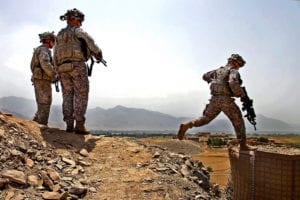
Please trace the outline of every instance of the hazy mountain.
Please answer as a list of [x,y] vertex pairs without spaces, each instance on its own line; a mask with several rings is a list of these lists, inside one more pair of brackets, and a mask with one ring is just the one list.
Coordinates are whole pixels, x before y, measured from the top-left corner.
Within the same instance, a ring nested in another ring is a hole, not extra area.
[[[246,131],[249,133],[289,133],[293,132],[296,133],[300,131],[300,125],[292,125],[277,119],[270,118],[260,114],[256,116],[256,128],[257,130],[255,132],[253,125],[248,122],[246,118],[244,118],[246,126]],[[213,132],[219,132],[234,133],[234,129],[231,123],[228,118],[224,119],[225,118],[219,119],[218,118],[209,123],[209,124],[199,128],[196,128],[196,131]]]
[[[190,119],[181,117],[179,118],[159,112],[151,111],[145,109],[129,108],[122,106],[118,106],[109,109],[105,109],[98,107],[92,109],[88,109],[87,114],[87,125],[89,129],[100,130],[178,130],[179,124]],[[26,119],[32,119],[33,116],[36,110],[36,101],[23,98],[10,96],[11,97],[6,97],[0,98],[0,111],[11,113],[16,116]],[[273,119],[262,115],[258,115],[256,120],[257,122],[257,128],[258,132],[269,132],[282,133],[300,130],[300,125],[292,125],[277,119]],[[200,128],[191,129],[194,132],[198,131],[221,132],[234,133],[233,128],[229,120],[224,118],[217,118],[207,125]],[[63,120],[61,105],[52,105],[49,122],[49,126],[65,127]],[[247,132],[254,132],[253,126],[247,122],[245,118]]]
[[[4,97],[0,98],[0,111],[10,113],[17,117],[25,119],[32,119],[36,111],[37,107],[37,106],[34,100],[31,100],[24,98],[12,96],[8,96],[10,97]],[[55,125],[53,126],[63,127],[65,123],[61,120],[63,119],[62,115],[61,106],[53,105],[51,108],[49,120],[49,125]]]
[[11,97],[6,97],[0,98],[0,111],[4,112],[8,112],[18,117],[27,119],[32,118],[36,108],[36,105],[34,101],[32,100],[27,99],[19,97],[9,96]]
[[130,130],[173,130],[178,128],[179,124],[188,119],[184,118],[177,118],[170,115],[165,114],[158,112],[151,111],[143,109],[131,108],[121,106],[117,106],[110,109],[105,110],[101,108],[88,109],[87,118],[88,119],[87,124],[89,128],[96,129],[104,129],[125,130],[123,129]]
[[[179,124],[188,119],[186,118],[177,118],[170,115],[165,114],[158,112],[151,111],[143,109],[132,108],[128,108],[121,106],[117,106],[109,109],[103,109],[99,107],[87,110],[87,125],[89,129],[114,130],[174,130],[178,128]],[[34,100],[29,100],[24,98],[9,96],[11,97],[6,97],[0,98],[0,111],[5,112],[11,113],[16,116],[26,119],[32,119],[36,110],[36,104]],[[63,121],[62,111],[61,106],[52,105],[50,114],[49,123],[52,126],[63,127],[66,125]]]
[[263,131],[271,131],[275,130],[282,131],[299,130],[300,128],[299,126],[292,125],[277,119],[269,118],[265,116],[261,115],[258,115],[257,118],[257,129]]

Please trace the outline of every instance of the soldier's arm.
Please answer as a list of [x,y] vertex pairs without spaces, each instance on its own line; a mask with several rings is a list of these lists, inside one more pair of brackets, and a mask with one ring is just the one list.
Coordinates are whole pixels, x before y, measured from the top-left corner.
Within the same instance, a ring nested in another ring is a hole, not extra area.
[[53,68],[56,73],[58,71],[57,60],[57,55],[56,46],[54,46],[53,49]]
[[32,74],[34,72],[34,68],[36,64],[38,61],[36,61],[36,49],[33,49],[33,53],[30,66]]
[[216,70],[212,70],[214,71],[210,71],[204,74],[202,78],[203,78],[203,80],[209,83],[214,79],[215,79],[216,75],[215,76]]
[[83,39],[85,41],[88,48],[96,57],[99,60],[103,59],[102,58],[102,52],[101,50],[95,42],[93,38],[87,33],[80,28],[77,28],[75,31],[76,36],[80,39]]
[[51,63],[51,59],[49,55],[46,51],[41,51],[39,54],[39,60],[41,67],[43,70],[49,77],[54,78],[55,74],[53,67],[53,65]]
[[229,79],[229,84],[230,88],[233,93],[234,96],[237,97],[244,97],[245,95],[245,94],[241,86],[241,80],[240,75],[238,71],[234,69],[232,69],[230,70]]

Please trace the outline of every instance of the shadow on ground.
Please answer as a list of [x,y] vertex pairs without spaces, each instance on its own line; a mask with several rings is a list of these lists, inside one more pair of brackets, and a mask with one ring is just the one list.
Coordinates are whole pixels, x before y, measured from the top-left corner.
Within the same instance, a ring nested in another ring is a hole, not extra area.
[[41,132],[42,136],[44,139],[46,141],[54,147],[59,149],[63,149],[79,151],[83,148],[84,148],[89,152],[93,150],[95,148],[97,140],[101,139],[98,137],[90,137],[90,135],[81,135],[73,133],[69,133],[63,130],[56,128],[52,128],[46,127],[48,128],[41,128]]

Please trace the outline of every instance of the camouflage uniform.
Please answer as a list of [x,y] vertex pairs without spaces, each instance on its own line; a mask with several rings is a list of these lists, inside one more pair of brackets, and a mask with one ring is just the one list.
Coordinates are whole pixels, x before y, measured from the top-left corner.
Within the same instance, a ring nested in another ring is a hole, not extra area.
[[211,71],[203,75],[204,80],[211,84],[210,87],[212,97],[209,104],[207,104],[202,117],[199,118],[192,121],[192,126],[198,127],[207,124],[215,118],[222,110],[232,123],[234,127],[237,138],[244,141],[246,140],[245,130],[245,126],[240,109],[239,108],[234,101],[235,101],[233,97],[242,97],[245,95],[244,92],[240,86],[242,82],[239,73],[236,69],[231,68],[231,67],[227,65],[224,67],[220,67],[219,69]]
[[[54,61],[60,78],[63,96],[63,110],[64,120],[67,125],[67,131],[73,131],[74,121],[76,119],[76,125],[84,125],[88,101],[89,85],[86,62],[91,55],[97,55],[102,54],[101,50],[95,43],[91,36],[90,36],[80,28],[69,24],[68,23],[67,27],[62,29],[58,34],[56,39],[56,43],[54,51]],[[66,15],[61,17],[63,20],[69,16],[70,12],[77,15],[79,11],[75,9],[69,10]]]
[[[32,80],[34,86],[37,105],[37,111],[34,116],[33,120],[41,124],[45,125],[49,124],[48,123],[49,114],[52,101],[52,92],[51,83],[55,76],[55,72],[53,66],[52,58],[50,50],[43,44],[36,48],[35,48],[31,62]],[[44,37],[40,33],[40,38]],[[51,33],[45,32],[46,35]]]
[[218,116],[221,111],[230,119],[235,130],[236,135],[239,140],[241,145],[241,149],[248,150],[255,150],[246,144],[246,137],[245,124],[243,119],[242,114],[233,97],[244,97],[245,93],[241,87],[242,81],[239,74],[237,66],[242,67],[245,63],[241,56],[237,54],[232,54],[228,60],[228,64],[215,70],[208,72],[203,75],[203,79],[209,83],[212,97],[203,112],[203,116],[192,121],[181,124],[178,133],[178,138],[183,139],[185,132],[190,128],[195,127],[199,127],[208,123]]

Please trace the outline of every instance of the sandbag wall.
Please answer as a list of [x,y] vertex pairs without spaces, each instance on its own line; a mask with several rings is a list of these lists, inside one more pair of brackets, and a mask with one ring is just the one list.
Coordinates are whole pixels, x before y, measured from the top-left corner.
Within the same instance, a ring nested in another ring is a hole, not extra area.
[[293,200],[300,199],[300,155],[289,155],[274,153],[260,151],[250,152],[240,151],[232,149],[229,149],[229,156],[231,168],[231,172],[229,182],[230,187],[233,189],[233,194],[232,198],[235,200],[269,200],[279,199],[286,200],[284,199]]

